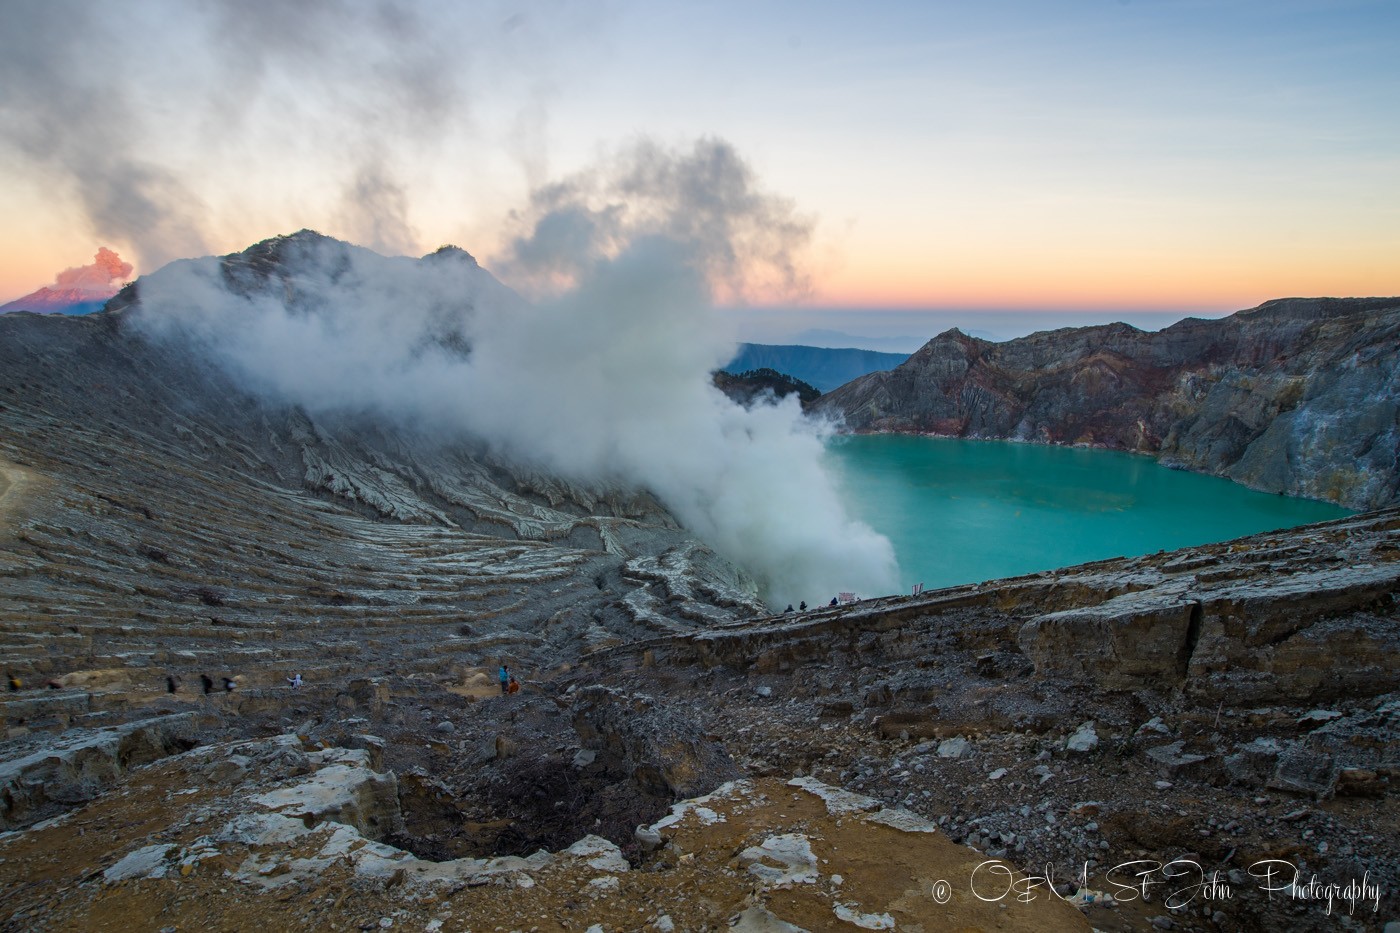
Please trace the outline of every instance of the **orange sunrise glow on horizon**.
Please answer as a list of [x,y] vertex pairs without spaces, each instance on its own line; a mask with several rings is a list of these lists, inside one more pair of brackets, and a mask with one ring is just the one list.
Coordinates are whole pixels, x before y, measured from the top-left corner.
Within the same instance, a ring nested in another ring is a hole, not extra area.
[[[11,29],[4,76],[13,113],[0,135],[7,173],[0,187],[0,303],[35,290],[109,245],[144,274],[175,258],[237,251],[265,237],[311,228],[387,254],[421,255],[446,242],[463,246],[495,272],[520,214],[553,185],[575,183],[639,137],[671,147],[710,137],[731,144],[763,189],[784,200],[807,230],[800,291],[759,288],[745,298],[754,306],[1041,311],[1052,322],[1060,310],[1224,314],[1279,297],[1400,295],[1400,8],[1382,2],[1086,3],[1064,6],[1013,0],[993,5],[884,3],[863,11],[789,4],[648,4],[603,10],[524,7],[506,22],[450,2],[416,4],[393,36],[314,16],[287,18],[290,56],[220,8],[147,1],[115,9],[90,3],[74,23],[38,10]],[[88,51],[119,31],[127,67],[115,72]]]

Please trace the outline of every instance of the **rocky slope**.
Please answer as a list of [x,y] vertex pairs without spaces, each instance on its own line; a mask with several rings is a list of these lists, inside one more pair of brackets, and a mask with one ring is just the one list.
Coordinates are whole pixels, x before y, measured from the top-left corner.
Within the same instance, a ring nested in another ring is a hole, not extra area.
[[1354,508],[1371,508],[1400,502],[1400,298],[1369,299],[1283,299],[1218,320],[1187,319],[1153,334],[1121,324],[1044,332],[1004,343],[991,343],[951,330],[933,339],[896,369],[866,376],[823,396],[816,409],[842,416],[850,429],[1102,446],[1154,454],[1167,464],[1225,476],[1257,489],[1333,501]]
[[[164,689],[149,658],[127,657],[122,668],[70,673],[59,690],[22,690],[1,703],[8,727],[0,789],[11,831],[0,836],[5,928],[145,930],[171,928],[663,930],[1058,929],[1230,931],[1379,929],[1400,914],[1400,816],[1393,794],[1400,767],[1400,509],[1290,532],[955,589],[713,627],[595,650],[529,676],[520,695],[499,696],[487,668],[446,667],[372,676],[327,670],[300,690],[265,676],[228,693]],[[404,634],[403,657],[431,649],[431,633]],[[294,630],[283,644],[315,644]]]
[[[1400,915],[1400,809],[1400,509],[1250,539],[947,590],[769,617],[742,575],[692,539],[647,495],[621,488],[584,488],[364,415],[319,415],[252,396],[216,369],[129,326],[136,288],[92,318],[0,317],[0,662],[17,683],[0,701],[0,930],[661,930],[1377,930]],[[283,255],[308,240],[299,234],[226,258],[221,269],[246,288],[298,289]],[[510,664],[525,688],[502,696],[494,682],[497,664]],[[454,251],[431,260],[476,265]]]
[[[122,666],[134,655],[156,662],[226,674],[268,659],[332,670],[362,669],[381,653],[399,668],[477,662],[489,654],[554,654],[761,612],[751,581],[686,534],[649,495],[625,488],[580,486],[499,460],[465,441],[449,442],[369,414],[316,414],[254,394],[178,342],[152,341],[130,322],[140,290],[129,286],[105,313],[83,317],[0,315],[0,466],[15,492],[5,497],[5,548],[0,554],[0,624],[37,642],[54,637],[92,664]],[[222,260],[227,275],[252,287],[296,288],[286,257],[315,235],[301,234],[268,242]],[[66,658],[12,651],[2,662],[25,679],[67,673]],[[398,657],[397,640],[409,632],[435,633],[435,656]],[[314,648],[278,648],[269,643],[299,629],[317,640]],[[426,260],[459,263],[485,276],[464,253]]]

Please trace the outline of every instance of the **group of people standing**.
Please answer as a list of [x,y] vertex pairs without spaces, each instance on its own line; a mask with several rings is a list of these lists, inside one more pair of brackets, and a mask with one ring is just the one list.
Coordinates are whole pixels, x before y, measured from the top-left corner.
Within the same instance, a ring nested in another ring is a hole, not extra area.
[[[200,673],[200,680],[203,694],[208,695],[215,691],[215,680],[205,673]],[[167,692],[173,694],[178,692],[182,682],[180,676],[173,674],[168,674],[166,678]],[[223,690],[227,693],[232,693],[237,686],[237,678],[233,676],[225,676],[221,678]]]
[[[165,677],[167,694],[178,694],[183,681],[179,675],[171,673]],[[209,695],[215,692],[216,680],[204,672],[199,677],[203,694]],[[223,692],[232,693],[238,685],[237,675],[220,677]],[[7,675],[9,692],[17,692],[23,689],[23,681],[16,675],[11,673]],[[291,689],[299,689],[305,684],[301,673],[296,673],[286,679]],[[45,685],[51,689],[61,689],[63,685],[56,679],[50,679]]]
[[[791,613],[795,611],[805,612],[809,608],[806,602],[802,601],[796,611],[790,603],[784,610],[784,614]],[[833,597],[827,605],[830,607],[835,607],[839,605],[838,597]]]
[[[203,695],[209,695],[215,692],[215,679],[201,672],[200,679]],[[178,692],[182,682],[180,676],[173,674],[168,674],[166,678],[167,693],[174,694]],[[238,676],[222,676],[221,681],[223,690],[227,693],[232,693],[238,685]],[[305,684],[301,673],[296,673],[286,678],[288,685],[293,689],[299,689]]]

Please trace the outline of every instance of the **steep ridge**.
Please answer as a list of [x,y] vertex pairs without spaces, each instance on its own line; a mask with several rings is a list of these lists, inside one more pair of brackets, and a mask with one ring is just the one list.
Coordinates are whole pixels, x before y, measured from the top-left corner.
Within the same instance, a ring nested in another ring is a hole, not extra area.
[[[252,395],[216,367],[181,351],[181,344],[151,341],[130,323],[140,287],[127,287],[105,313],[84,317],[0,316],[0,459],[31,482],[6,496],[0,622],[11,637],[0,655],[14,673],[45,678],[79,668],[122,665],[132,657],[181,668],[243,672],[258,659],[341,670],[382,662],[397,668],[479,662],[487,656],[549,654],[759,612],[753,584],[685,533],[649,495],[620,488],[585,488],[503,462],[464,442],[447,443],[367,414],[321,415]],[[264,243],[223,260],[224,274],[253,288],[281,275],[290,291],[298,286],[288,257],[316,236],[305,233]],[[25,642],[58,634],[72,644],[72,654],[24,653]],[[401,652],[403,638],[434,641],[433,657]],[[426,259],[476,265],[465,253]]]
[[1400,298],[1367,299],[1282,299],[1218,320],[1187,319],[1154,334],[1120,324],[1042,332],[1003,343],[991,343],[951,330],[933,339],[895,370],[867,375],[822,397],[815,408],[843,417],[849,429],[1098,446],[1154,454],[1166,464],[1227,477],[1259,490],[1333,501],[1352,508],[1373,508],[1400,502]]

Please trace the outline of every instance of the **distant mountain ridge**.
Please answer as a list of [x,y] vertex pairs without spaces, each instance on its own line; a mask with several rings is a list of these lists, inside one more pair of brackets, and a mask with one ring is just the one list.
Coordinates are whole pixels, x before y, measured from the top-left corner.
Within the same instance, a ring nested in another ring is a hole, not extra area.
[[996,344],[953,330],[936,336],[895,370],[868,374],[822,397],[814,407],[843,417],[849,429],[1098,446],[1154,454],[1165,464],[1228,477],[1256,489],[1332,501],[1358,509],[1400,503],[1400,298],[1278,299],[1218,320],[1186,319],[1158,332],[1144,332],[1125,324],[1059,329]]
[[906,360],[909,355],[852,348],[830,348],[796,345],[772,345],[743,343],[736,357],[723,367],[723,371],[735,375],[756,370],[769,369],[788,375],[823,392],[827,392],[868,373],[892,369]]
[[101,310],[107,301],[116,293],[116,289],[99,290],[78,288],[54,288],[45,286],[25,296],[0,306],[0,314],[23,311],[38,313],[55,313],[71,315],[81,315]]

